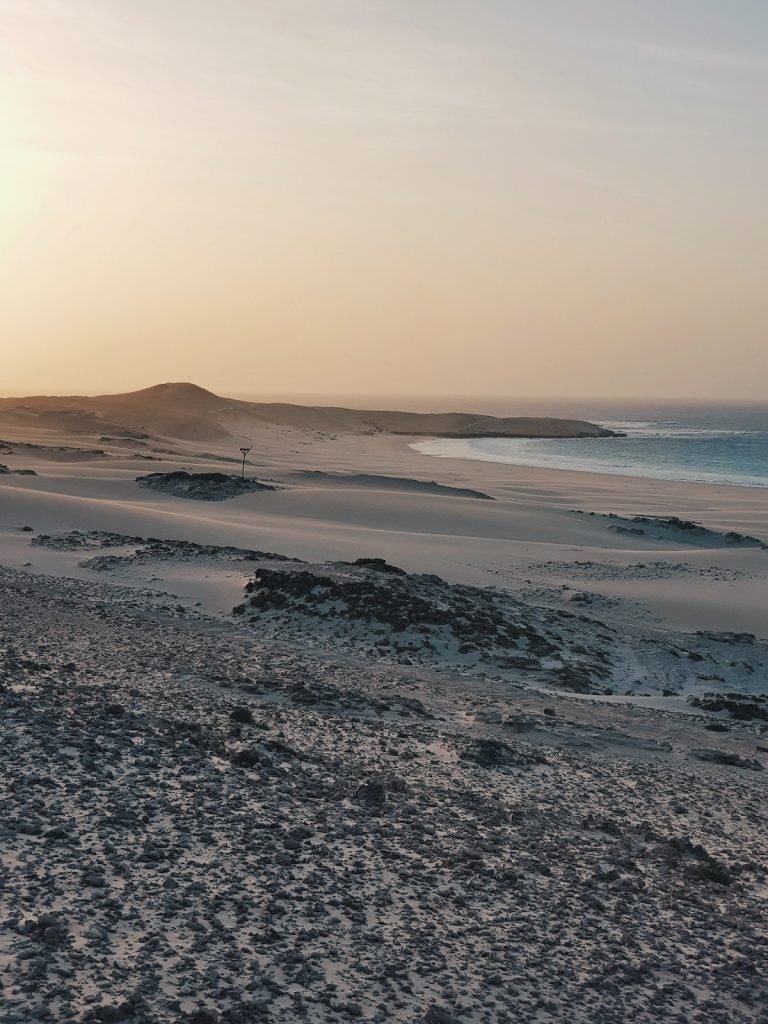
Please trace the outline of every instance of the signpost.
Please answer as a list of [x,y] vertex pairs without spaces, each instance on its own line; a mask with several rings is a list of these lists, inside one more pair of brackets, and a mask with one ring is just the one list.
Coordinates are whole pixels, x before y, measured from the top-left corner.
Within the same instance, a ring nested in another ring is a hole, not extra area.
[[247,455],[249,454],[253,447],[253,443],[248,447],[239,447],[242,454],[242,466],[241,479],[244,479],[245,471],[245,463]]

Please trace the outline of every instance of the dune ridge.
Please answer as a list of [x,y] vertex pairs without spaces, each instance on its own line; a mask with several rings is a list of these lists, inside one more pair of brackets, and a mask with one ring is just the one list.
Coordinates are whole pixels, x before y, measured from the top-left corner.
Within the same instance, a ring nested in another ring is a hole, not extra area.
[[95,429],[117,431],[127,428],[151,434],[190,440],[222,440],[229,437],[250,437],[266,426],[278,426],[290,429],[352,434],[426,434],[449,437],[549,437],[612,436],[612,432],[587,421],[554,418],[520,417],[498,417],[468,413],[419,413],[384,410],[360,410],[329,406],[305,406],[286,403],[256,403],[219,396],[195,384],[176,382],[157,385],[138,391],[121,394],[93,396],[33,396],[21,398],[0,398],[0,424],[87,432]]

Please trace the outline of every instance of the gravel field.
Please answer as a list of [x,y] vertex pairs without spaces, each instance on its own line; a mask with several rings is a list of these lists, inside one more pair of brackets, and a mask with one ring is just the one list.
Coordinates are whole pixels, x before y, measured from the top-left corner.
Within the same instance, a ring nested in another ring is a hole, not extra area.
[[257,627],[182,606],[149,591],[3,570],[0,574],[0,748],[3,766],[0,829],[0,1017],[4,1024],[73,1020],[151,1024],[272,1021],[528,1022],[768,1022],[768,837],[764,762],[768,762],[766,722],[723,722],[723,714],[678,714],[536,692],[512,683],[463,677],[259,635]]

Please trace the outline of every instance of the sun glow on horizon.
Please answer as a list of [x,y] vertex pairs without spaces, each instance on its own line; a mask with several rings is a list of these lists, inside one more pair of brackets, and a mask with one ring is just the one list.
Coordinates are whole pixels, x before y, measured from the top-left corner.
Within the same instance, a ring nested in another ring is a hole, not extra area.
[[3,392],[129,390],[150,380],[191,379],[221,392],[237,385],[251,392],[561,393],[762,398],[768,378],[763,271],[768,250],[768,212],[764,201],[768,135],[759,98],[768,87],[768,7],[746,0],[727,5],[584,0],[576,23],[570,0],[534,6],[520,0],[350,4],[344,0],[229,0],[223,7],[198,0],[0,1],[0,261]]

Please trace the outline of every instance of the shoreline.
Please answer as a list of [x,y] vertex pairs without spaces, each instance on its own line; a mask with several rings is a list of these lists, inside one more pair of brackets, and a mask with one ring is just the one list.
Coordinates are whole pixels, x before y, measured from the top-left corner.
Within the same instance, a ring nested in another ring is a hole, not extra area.
[[[561,494],[562,489],[571,490],[587,484],[599,491],[613,490],[618,501],[628,497],[634,498],[634,491],[653,489],[657,498],[661,492],[679,505],[684,507],[693,497],[697,508],[701,502],[727,497],[755,500],[761,498],[765,507],[761,512],[768,530],[768,487],[694,480],[643,477],[634,475],[517,463],[504,463],[488,459],[476,459],[455,455],[431,456],[413,449],[413,444],[425,438],[413,434],[405,446],[414,472],[419,466],[430,465],[430,458],[434,465],[442,464],[449,470],[451,480],[461,479],[481,488],[484,472],[493,472],[493,483],[500,483],[506,489],[528,488],[533,485],[546,488],[546,493],[555,498]],[[678,514],[685,515],[685,508],[681,507]],[[490,488],[489,478],[485,478],[485,485]]]
[[[484,463],[516,468],[535,469],[557,472],[587,474],[604,477],[618,477],[637,480],[716,487],[743,488],[754,490],[768,489],[768,478],[762,483],[723,479],[685,478],[675,475],[675,470],[670,470],[664,476],[661,470],[656,473],[648,472],[634,472],[629,469],[604,467],[600,469],[550,464],[539,461],[517,461],[517,457],[506,458],[492,453],[484,453],[476,448],[474,454],[470,454],[472,440],[496,439],[489,435],[484,438],[448,438],[431,435],[409,443],[409,447],[419,455],[434,459]],[[420,450],[419,445],[449,445],[457,442],[466,442],[466,453],[448,451],[444,454],[438,451],[428,451]],[[550,440],[545,438],[503,438],[510,441],[531,440]],[[555,439],[556,440],[580,441],[585,438]],[[602,439],[608,441],[620,440],[620,437]]]

